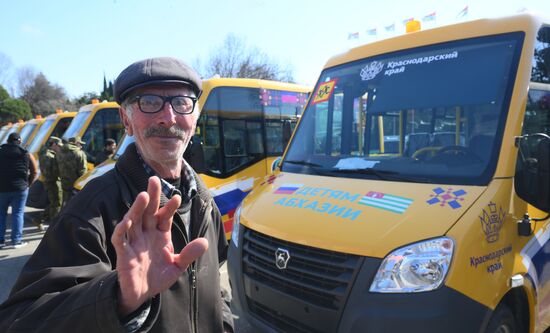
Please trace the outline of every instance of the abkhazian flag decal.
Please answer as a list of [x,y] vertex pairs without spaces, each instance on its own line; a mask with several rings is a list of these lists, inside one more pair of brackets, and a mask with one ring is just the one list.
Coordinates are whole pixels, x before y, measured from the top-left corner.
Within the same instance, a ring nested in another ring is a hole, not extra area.
[[413,201],[412,199],[397,196],[373,191],[369,191],[358,203],[360,204],[377,208],[400,214],[404,213]]

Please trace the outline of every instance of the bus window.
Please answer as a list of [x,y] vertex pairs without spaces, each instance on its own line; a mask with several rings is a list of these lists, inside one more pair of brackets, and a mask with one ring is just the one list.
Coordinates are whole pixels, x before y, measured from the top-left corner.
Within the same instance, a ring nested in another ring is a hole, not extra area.
[[69,117],[65,118],[61,118],[52,132],[51,136],[55,136],[61,138],[70,125],[73,118]]
[[298,118],[302,112],[308,97],[307,93],[274,90],[268,89],[260,89],[260,97],[263,107],[265,120],[266,150],[268,156],[276,156],[282,154],[296,125]]
[[200,130],[207,174],[220,177],[226,177],[269,156],[276,156],[281,155],[288,141],[307,100],[308,94],[304,93],[259,88],[237,87],[216,87],[210,92],[203,108],[197,125]]
[[83,136],[83,141],[86,142],[84,149],[86,153],[89,162],[94,162],[95,157],[104,147],[105,140],[108,138],[113,138],[118,142],[123,133],[124,129],[120,119],[119,113],[117,108],[105,108],[98,111],[95,115]]

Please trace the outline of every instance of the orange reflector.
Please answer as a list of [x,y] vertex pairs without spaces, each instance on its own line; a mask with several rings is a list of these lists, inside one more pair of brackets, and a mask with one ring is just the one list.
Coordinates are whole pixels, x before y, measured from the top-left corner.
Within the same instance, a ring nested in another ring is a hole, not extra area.
[[421,25],[420,21],[416,20],[411,20],[406,23],[406,33],[409,33],[422,30],[421,29]]

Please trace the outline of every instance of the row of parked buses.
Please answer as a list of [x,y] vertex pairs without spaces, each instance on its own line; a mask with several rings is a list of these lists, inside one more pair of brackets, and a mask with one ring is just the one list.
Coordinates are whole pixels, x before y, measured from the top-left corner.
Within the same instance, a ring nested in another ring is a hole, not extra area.
[[[227,236],[231,235],[233,215],[236,207],[252,188],[273,170],[276,159],[281,156],[302,112],[312,88],[299,85],[265,80],[214,78],[203,81],[203,93],[200,98],[201,114],[188,158],[210,189],[221,212]],[[36,154],[52,134],[66,139],[79,135],[85,143],[83,150],[88,158],[90,171],[75,182],[75,190],[81,190],[87,182],[112,169],[117,159],[133,141],[133,137],[124,135],[124,128],[120,121],[118,104],[111,102],[89,104],[77,111],[48,116],[38,133],[37,138],[29,147],[30,152]],[[103,149],[106,138],[114,138],[119,144],[113,157],[94,168],[94,156]],[[27,205],[43,209],[47,203],[47,197],[41,183],[37,182],[31,189]]]
[[246,197],[235,213],[228,259],[228,271],[235,305],[257,332],[549,332],[550,320],[550,21],[526,13],[510,17],[477,20],[415,32],[360,46],[328,60],[278,168]]

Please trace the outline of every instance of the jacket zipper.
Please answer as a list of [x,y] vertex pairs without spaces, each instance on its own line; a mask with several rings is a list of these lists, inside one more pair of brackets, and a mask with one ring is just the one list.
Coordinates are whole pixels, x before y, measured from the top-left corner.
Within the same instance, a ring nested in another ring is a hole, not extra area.
[[[198,317],[197,319],[198,311],[198,301],[199,303],[198,296],[197,287],[196,264],[196,260],[188,267],[189,275],[189,281],[191,294],[193,302],[193,306],[191,310],[192,326],[192,332],[198,332],[197,329],[198,323],[197,325]],[[205,235],[207,227],[206,219],[208,215],[206,213],[207,209],[200,212],[201,220],[201,225],[198,233],[198,237],[201,237]]]
[[[190,294],[192,302],[190,309],[191,328],[191,332],[197,333],[197,325],[198,303],[197,281],[196,270],[196,261],[189,265],[187,270],[189,277]],[[209,206],[200,212],[199,211],[199,216],[201,216],[201,225],[199,230],[198,237],[204,236],[208,227],[206,221],[208,214],[206,214],[208,208],[213,209]],[[177,223],[173,223],[178,229],[184,238],[185,246],[190,242],[190,235],[188,236],[185,230],[181,228],[180,223],[183,225],[184,224],[179,215],[175,214],[174,218]]]

